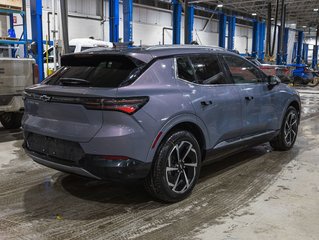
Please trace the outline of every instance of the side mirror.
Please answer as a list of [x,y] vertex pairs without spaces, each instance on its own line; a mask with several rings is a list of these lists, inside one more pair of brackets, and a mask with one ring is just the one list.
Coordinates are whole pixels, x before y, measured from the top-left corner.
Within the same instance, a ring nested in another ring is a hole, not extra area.
[[281,83],[280,79],[276,76],[268,76],[268,84],[269,88],[272,88],[277,85]]

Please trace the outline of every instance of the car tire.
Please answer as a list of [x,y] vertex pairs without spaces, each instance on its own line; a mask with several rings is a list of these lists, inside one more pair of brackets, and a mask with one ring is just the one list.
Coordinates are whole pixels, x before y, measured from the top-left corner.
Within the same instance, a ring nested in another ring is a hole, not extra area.
[[198,179],[201,165],[201,150],[197,140],[189,131],[180,130],[171,133],[163,140],[159,147],[155,156],[151,172],[145,180],[145,188],[155,198],[162,201],[171,203],[181,201],[190,195]]
[[9,129],[17,129],[21,127],[21,122],[23,114],[24,113],[16,112],[7,112],[0,115],[0,117],[1,124],[2,124],[4,128]]
[[296,140],[298,131],[299,119],[297,110],[294,107],[290,106],[287,110],[284,118],[282,124],[279,134],[272,140],[271,139],[270,144],[274,150],[285,151],[286,151],[292,148]]

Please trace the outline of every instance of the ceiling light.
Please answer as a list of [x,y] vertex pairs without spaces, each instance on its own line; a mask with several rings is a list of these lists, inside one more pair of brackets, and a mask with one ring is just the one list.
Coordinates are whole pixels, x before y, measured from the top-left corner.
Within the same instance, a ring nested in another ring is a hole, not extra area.
[[272,17],[271,20],[272,21],[275,19]]
[[308,27],[304,25],[305,26],[301,26],[304,28]]
[[223,4],[218,4],[217,6],[218,8],[222,8],[223,6]]
[[256,16],[258,14],[256,13],[252,13],[252,16]]
[[313,11],[318,12],[319,10],[318,8],[314,8]]

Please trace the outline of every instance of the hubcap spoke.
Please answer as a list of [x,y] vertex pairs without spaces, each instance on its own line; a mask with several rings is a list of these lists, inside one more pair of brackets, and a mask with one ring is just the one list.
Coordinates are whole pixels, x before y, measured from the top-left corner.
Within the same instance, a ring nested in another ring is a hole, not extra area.
[[189,185],[189,181],[186,174],[185,170],[183,170],[184,177],[186,182],[186,187],[188,188],[190,184]]
[[181,172],[180,172],[177,177],[174,185],[172,190],[174,191],[178,185],[179,184],[179,180],[181,175]]

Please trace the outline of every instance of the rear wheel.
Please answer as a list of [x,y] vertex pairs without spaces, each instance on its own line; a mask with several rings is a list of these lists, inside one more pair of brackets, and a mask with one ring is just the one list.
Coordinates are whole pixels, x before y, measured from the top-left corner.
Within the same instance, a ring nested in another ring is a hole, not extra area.
[[17,129],[21,127],[21,122],[23,114],[24,113],[16,112],[7,112],[0,115],[0,117],[1,124],[2,124],[4,128],[9,129]]
[[146,190],[153,196],[158,199],[167,202],[177,202],[187,197],[192,191],[198,179],[201,165],[201,153],[199,145],[195,137],[190,132],[181,130],[171,133],[161,144],[155,157],[152,169],[148,177],[146,178],[145,183]]
[[286,114],[283,121],[280,131],[280,132],[277,137],[275,137],[271,142],[270,140],[270,145],[276,150],[284,151],[288,150],[292,148],[296,140],[298,129],[299,119],[297,110],[294,107],[290,106],[287,110]]

